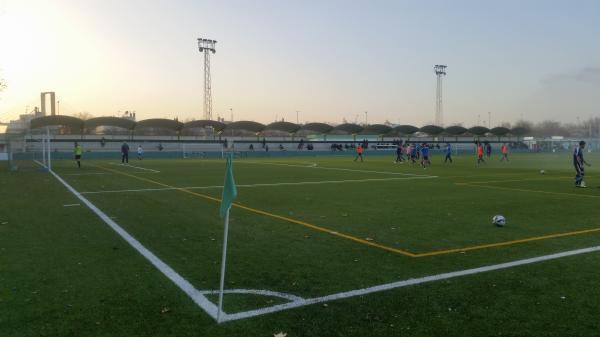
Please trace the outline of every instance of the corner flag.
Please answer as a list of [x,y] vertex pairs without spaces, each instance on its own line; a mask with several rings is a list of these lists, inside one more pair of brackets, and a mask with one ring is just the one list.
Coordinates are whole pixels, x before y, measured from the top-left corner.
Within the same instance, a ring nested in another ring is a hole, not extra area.
[[237,190],[234,179],[233,175],[232,160],[232,156],[230,153],[227,157],[226,172],[224,184],[223,189],[221,205],[220,210],[220,214],[223,219],[225,217],[233,202],[237,196]]
[[232,160],[233,156],[230,152],[227,157],[226,171],[221,203],[220,212],[221,217],[224,218],[224,233],[223,248],[221,268],[220,279],[219,295],[217,317],[217,322],[221,324],[221,319],[223,300],[226,262],[229,220],[229,214],[231,206],[237,195],[237,190],[233,175]]

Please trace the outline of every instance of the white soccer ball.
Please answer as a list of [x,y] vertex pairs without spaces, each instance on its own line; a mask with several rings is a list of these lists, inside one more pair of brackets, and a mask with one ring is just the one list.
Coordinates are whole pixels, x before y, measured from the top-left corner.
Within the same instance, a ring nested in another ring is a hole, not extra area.
[[544,175],[546,173],[545,170],[540,170],[540,174]]
[[501,227],[505,225],[506,224],[506,220],[504,216],[500,215],[495,215],[492,220],[492,223],[497,226]]

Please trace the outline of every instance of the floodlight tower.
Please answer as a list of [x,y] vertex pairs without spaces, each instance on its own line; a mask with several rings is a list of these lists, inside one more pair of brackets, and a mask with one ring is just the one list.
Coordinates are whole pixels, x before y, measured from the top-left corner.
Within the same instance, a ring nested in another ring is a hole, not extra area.
[[208,120],[212,120],[212,100],[211,85],[210,62],[210,53],[216,53],[215,45],[218,41],[202,38],[198,38],[198,47],[200,52],[204,54],[204,105],[203,109],[204,115],[204,119]]
[[435,65],[434,70],[437,77],[436,100],[435,123],[438,126],[443,126],[443,114],[442,93],[442,76],[446,76],[446,71],[447,65]]

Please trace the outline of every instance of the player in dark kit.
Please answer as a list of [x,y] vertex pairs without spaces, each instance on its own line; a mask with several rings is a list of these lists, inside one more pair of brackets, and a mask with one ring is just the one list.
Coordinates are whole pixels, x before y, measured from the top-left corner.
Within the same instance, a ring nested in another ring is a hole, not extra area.
[[122,164],[127,163],[128,163],[129,147],[129,145],[125,142],[124,142],[121,147],[122,160]]
[[397,156],[395,162],[398,163],[398,162],[402,163],[404,162],[403,153],[404,150],[402,144],[398,144],[396,150],[396,154]]
[[422,156],[421,163],[422,166],[425,170],[426,167],[431,165],[431,163],[429,159],[429,147],[427,143],[424,143],[421,148],[421,152]]
[[586,144],[585,141],[580,141],[578,146],[575,149],[573,153],[573,161],[576,172],[575,182],[575,186],[579,188],[583,188],[587,187],[583,180],[584,176],[584,164],[590,167],[590,164],[585,161],[583,157],[583,150]]
[[410,145],[410,159],[412,164],[414,165],[416,162],[417,155],[417,151],[416,144],[415,145],[414,143]]

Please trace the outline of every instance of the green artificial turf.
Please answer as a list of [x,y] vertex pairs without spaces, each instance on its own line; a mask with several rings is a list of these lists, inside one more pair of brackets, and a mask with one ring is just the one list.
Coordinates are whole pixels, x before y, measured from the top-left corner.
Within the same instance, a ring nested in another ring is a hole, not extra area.
[[[600,170],[590,166],[587,171],[588,189],[575,189],[569,153],[555,154],[515,154],[507,164],[494,159],[477,168],[472,157],[459,155],[451,165],[442,165],[440,156],[433,156],[433,165],[425,170],[418,165],[395,164],[390,156],[367,156],[364,163],[353,162],[351,156],[245,158],[234,160],[234,172],[239,194],[236,202],[263,214],[234,206],[231,213],[226,289],[259,289],[289,293],[306,299],[413,278],[479,267],[592,246],[600,245],[600,231],[478,249],[472,247],[599,228]],[[281,331],[291,336],[596,336],[600,328],[597,317],[600,307],[597,269],[600,265],[600,253],[585,254],[518,267],[401,288],[293,309],[218,325],[191,300],[49,174],[29,165],[15,172],[0,171],[0,336],[270,336]],[[220,198],[225,165],[223,160],[180,159],[132,161],[130,166],[119,166],[116,161],[85,161],[81,170],[71,161],[54,161],[55,172],[199,290],[218,290],[223,231],[218,203],[205,197]],[[262,308],[287,302],[279,298],[228,293],[225,297],[224,311],[231,313]],[[366,242],[418,254],[452,250],[443,254],[413,257],[375,247]],[[508,218],[504,228],[492,226],[490,218],[498,213]],[[585,159],[600,166],[600,156],[593,154]],[[361,242],[353,241],[328,232],[343,233]],[[324,229],[318,231],[293,221]]]

